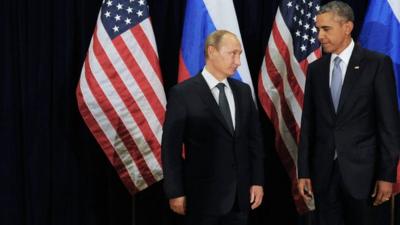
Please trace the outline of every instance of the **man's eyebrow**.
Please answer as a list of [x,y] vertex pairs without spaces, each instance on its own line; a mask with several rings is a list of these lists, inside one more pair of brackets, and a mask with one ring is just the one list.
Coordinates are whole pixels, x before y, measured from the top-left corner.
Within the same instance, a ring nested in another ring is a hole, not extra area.
[[324,25],[326,26],[317,27],[317,29],[321,29],[321,28],[325,29],[326,28],[330,28],[332,26]]

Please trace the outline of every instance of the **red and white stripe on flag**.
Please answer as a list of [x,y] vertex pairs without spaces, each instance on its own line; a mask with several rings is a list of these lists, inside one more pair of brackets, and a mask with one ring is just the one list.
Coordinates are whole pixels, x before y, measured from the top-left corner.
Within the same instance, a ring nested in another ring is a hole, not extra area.
[[134,193],[143,189],[163,178],[161,163],[161,146],[162,126],[164,119],[166,100],[159,64],[157,50],[153,31],[148,14],[148,9],[144,1],[103,1],[103,5],[100,11],[96,26],[81,73],[81,77],[76,92],[79,110],[85,122],[130,193]]
[[303,213],[315,208],[313,202],[309,203],[304,202],[297,190],[297,154],[300,131],[301,119],[306,72],[309,63],[315,60],[321,56],[320,46],[317,39],[317,31],[314,26],[315,22],[315,15],[319,8],[319,1],[293,1],[283,0],[278,9],[270,36],[259,76],[258,89],[258,93],[261,104],[266,113],[270,119],[274,127],[276,135],[275,140],[275,146],[279,156],[284,166],[288,173],[292,183],[292,192],[298,212]]
[[399,160],[397,168],[397,181],[395,185],[394,183],[393,192],[395,195],[400,193],[400,160]]

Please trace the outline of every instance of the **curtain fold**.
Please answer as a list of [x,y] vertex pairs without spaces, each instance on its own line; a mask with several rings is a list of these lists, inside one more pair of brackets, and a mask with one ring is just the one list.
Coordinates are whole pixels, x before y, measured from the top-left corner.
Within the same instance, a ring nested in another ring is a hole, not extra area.
[[[76,0],[60,1],[44,0],[38,1],[17,0],[0,2],[2,27],[0,38],[0,139],[1,143],[0,172],[0,225],[131,225],[133,220],[139,225],[167,225],[182,224],[182,218],[173,214],[168,208],[168,203],[163,194],[161,183],[156,184],[135,196],[135,219],[132,212],[133,203],[132,199],[84,123],[78,111],[75,95],[75,89],[101,4],[100,0]],[[289,179],[278,158],[274,149],[273,129],[266,116],[261,111],[266,150],[266,174],[265,197],[262,207],[251,213],[250,224],[271,224],[271,221],[280,221],[281,225],[306,224],[307,218],[297,216],[292,200]],[[185,0],[148,0],[166,91],[176,83],[179,51],[185,5]],[[279,1],[252,0],[235,0],[234,2],[244,45],[248,59],[250,71],[255,85],[273,20]],[[368,3],[362,0],[348,1],[354,8],[357,17],[356,32],[358,32]]]

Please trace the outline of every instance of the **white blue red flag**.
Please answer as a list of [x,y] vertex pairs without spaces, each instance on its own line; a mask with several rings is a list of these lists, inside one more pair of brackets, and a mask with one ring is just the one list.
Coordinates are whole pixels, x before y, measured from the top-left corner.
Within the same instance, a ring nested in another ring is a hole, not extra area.
[[[398,102],[400,103],[400,0],[371,0],[364,20],[364,24],[359,39],[361,45],[366,48],[377,51],[390,56],[393,62],[396,82]],[[400,163],[398,166],[398,174],[397,185],[395,188],[395,192],[400,192]]]
[[319,9],[319,0],[282,0],[277,10],[275,18],[259,76],[258,89],[258,93],[261,104],[274,126],[275,132],[275,147],[282,162],[287,171],[292,182],[292,191],[298,212],[305,212],[314,208],[313,202],[306,204],[300,196],[297,190],[297,167],[298,145],[300,130],[303,101],[307,67],[312,62],[321,56],[320,44],[317,39],[317,30],[315,26],[316,14]]
[[[235,10],[234,5],[232,0],[187,0],[184,23],[179,62],[179,72],[178,81],[182,81],[198,74],[203,68],[205,64],[204,47],[205,40],[209,34],[217,30],[224,29],[236,34],[243,47],[243,45]],[[250,85],[254,96],[254,90],[247,62],[245,51],[243,50],[241,57],[241,65],[233,76],[233,78],[240,80]]]
[[81,73],[81,77],[76,92],[79,110],[84,120],[111,163],[115,168],[124,184],[131,193],[137,192],[162,179],[163,175],[161,167],[160,148],[166,101],[158,59],[156,44],[149,16],[148,6],[145,0],[104,0],[101,7],[96,26]]

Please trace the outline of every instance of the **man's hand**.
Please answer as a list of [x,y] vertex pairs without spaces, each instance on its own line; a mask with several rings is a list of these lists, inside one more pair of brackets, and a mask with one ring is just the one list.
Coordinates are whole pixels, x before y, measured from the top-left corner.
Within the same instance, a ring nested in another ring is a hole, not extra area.
[[256,208],[262,203],[263,195],[263,187],[258,185],[252,185],[250,188],[250,197],[251,209],[255,209]]
[[311,180],[307,178],[300,178],[298,181],[298,186],[297,184],[298,190],[303,199],[307,202],[311,201],[313,197],[313,193],[312,189]]
[[372,195],[372,197],[376,197],[375,198],[373,205],[376,206],[381,204],[387,201],[391,198],[392,193],[392,189],[393,185],[391,182],[383,181],[378,180],[375,185],[374,191]]
[[169,200],[169,204],[171,209],[176,213],[181,215],[185,215],[186,209],[186,198],[185,196],[181,196],[181,197],[174,198]]

